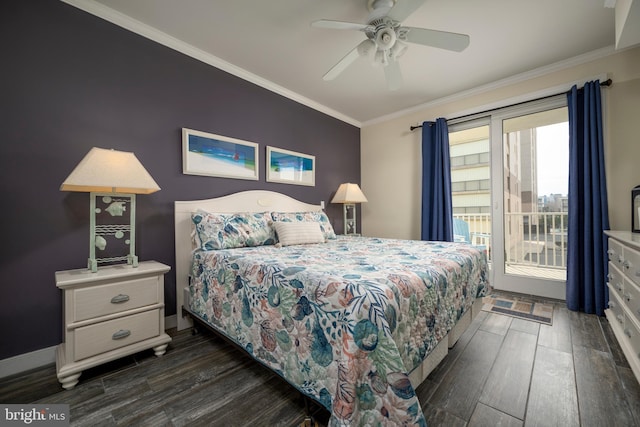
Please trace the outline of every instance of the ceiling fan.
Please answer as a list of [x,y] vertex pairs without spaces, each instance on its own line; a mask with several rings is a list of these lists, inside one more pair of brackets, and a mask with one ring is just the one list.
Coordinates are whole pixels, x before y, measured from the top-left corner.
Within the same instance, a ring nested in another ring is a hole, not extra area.
[[366,24],[362,24],[330,20],[319,20],[312,23],[313,27],[320,28],[346,30],[356,30],[364,32],[367,38],[346,55],[323,76],[323,81],[333,80],[360,56],[367,57],[376,65],[383,65],[388,88],[394,90],[402,86],[403,82],[402,74],[397,60],[405,53],[408,47],[407,43],[414,43],[459,52],[463,51],[469,44],[470,40],[468,35],[422,28],[406,27],[400,24],[420,7],[427,0],[367,0],[370,13]]

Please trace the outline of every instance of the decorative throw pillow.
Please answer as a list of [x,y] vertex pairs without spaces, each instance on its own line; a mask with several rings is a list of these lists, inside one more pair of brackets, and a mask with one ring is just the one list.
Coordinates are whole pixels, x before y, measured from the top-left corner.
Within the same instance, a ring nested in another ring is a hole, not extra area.
[[226,214],[199,211],[192,214],[192,218],[195,228],[195,240],[197,247],[207,250],[225,249],[250,246],[272,245],[276,243],[275,234],[271,224],[271,217],[269,212],[257,213],[248,213]]
[[285,246],[302,244],[321,243],[325,243],[325,238],[320,228],[320,224],[316,222],[274,222],[273,224],[275,228],[280,245]]
[[318,223],[325,239],[336,239],[336,235],[332,226],[325,212],[321,211],[309,211],[307,212],[272,212],[271,215],[273,221],[286,222],[314,222]]

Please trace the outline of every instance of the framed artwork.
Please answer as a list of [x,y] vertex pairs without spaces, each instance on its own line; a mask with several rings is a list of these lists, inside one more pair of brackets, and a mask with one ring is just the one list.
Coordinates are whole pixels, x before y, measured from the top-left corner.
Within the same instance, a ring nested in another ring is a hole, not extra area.
[[251,142],[209,133],[183,128],[182,133],[183,157],[183,173],[188,174],[240,179],[259,180],[258,144]]
[[310,186],[315,186],[315,156],[309,155],[287,150],[267,146],[267,156],[266,164],[267,168],[266,181]]

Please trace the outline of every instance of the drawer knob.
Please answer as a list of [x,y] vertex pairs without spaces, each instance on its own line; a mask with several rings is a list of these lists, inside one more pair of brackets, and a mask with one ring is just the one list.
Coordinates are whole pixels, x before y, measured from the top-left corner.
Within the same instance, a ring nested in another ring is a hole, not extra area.
[[[608,304],[610,308],[615,308],[616,306],[615,302],[611,301],[609,301],[609,304]],[[640,313],[640,310],[639,311]]]
[[116,304],[124,303],[130,300],[130,296],[124,294],[120,294],[115,296],[111,299],[111,303]]
[[118,340],[123,339],[131,335],[131,331],[129,330],[119,330],[112,335],[112,339],[114,340]]
[[624,268],[626,269],[630,269],[631,265],[631,263],[627,260],[626,259],[623,263]]
[[632,335],[630,330],[629,329],[625,329],[624,331],[625,335],[629,338],[631,338]]
[[628,294],[624,294],[624,296],[627,302],[630,302],[632,298],[630,293],[626,293]]
[[618,291],[621,292],[622,292],[622,285],[621,283],[617,283],[615,286]]
[[613,249],[609,249],[607,252],[607,254],[611,256],[615,254],[615,251]]
[[616,317],[620,323],[623,323],[624,321],[624,317],[621,315],[620,315],[616,316]]

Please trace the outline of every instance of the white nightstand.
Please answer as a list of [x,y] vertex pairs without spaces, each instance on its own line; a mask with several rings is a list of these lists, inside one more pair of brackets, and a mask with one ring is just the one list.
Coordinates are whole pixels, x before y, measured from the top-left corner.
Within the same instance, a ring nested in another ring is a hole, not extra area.
[[171,339],[164,331],[164,275],[170,270],[169,266],[153,261],[140,262],[138,266],[120,265],[101,267],[96,273],[83,269],[55,272],[56,286],[63,291],[63,330],[64,342],[58,346],[56,354],[57,376],[64,389],[71,389],[76,385],[83,370],[128,355],[150,348],[154,349],[156,356],[163,355]]

